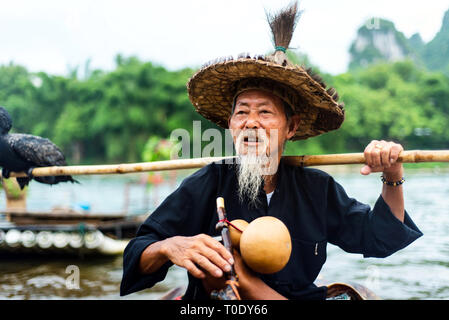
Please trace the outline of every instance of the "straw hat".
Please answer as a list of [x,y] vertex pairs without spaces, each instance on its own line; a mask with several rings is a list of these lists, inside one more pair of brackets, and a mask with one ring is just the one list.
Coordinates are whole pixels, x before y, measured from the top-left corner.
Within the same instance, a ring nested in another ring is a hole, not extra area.
[[300,123],[299,128],[291,140],[306,139],[339,128],[344,120],[344,103],[338,103],[338,95],[333,87],[326,90],[326,86],[320,77],[302,66],[293,65],[287,58],[286,52],[293,34],[299,15],[296,1],[275,15],[267,14],[268,21],[273,34],[273,38],[276,50],[273,54],[266,56],[261,55],[253,56],[242,54],[235,59],[232,57],[220,58],[203,66],[188,82],[187,87],[190,99],[197,112],[209,120],[224,128],[228,128],[228,122],[235,98],[244,91],[251,89],[258,89],[268,91],[278,96],[291,106],[294,112],[300,115]]

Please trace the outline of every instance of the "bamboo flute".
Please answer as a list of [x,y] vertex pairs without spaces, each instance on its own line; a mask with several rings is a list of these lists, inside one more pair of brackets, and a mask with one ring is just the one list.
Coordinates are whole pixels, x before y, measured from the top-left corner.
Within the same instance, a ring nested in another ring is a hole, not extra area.
[[[201,168],[213,162],[225,159],[231,160],[237,158],[233,156],[228,157],[210,157],[187,159],[181,159],[161,161],[122,164],[104,165],[63,166],[45,167],[34,168],[32,172],[33,176],[49,176],[72,175],[88,175],[119,174],[171,170],[190,169]],[[289,165],[305,166],[335,165],[352,164],[365,164],[364,153],[346,153],[344,154],[312,155],[294,156],[282,156]],[[399,156],[399,162],[406,163],[441,162],[449,162],[449,150],[412,150],[408,151],[403,151]],[[11,172],[10,177],[26,177],[25,173]]]

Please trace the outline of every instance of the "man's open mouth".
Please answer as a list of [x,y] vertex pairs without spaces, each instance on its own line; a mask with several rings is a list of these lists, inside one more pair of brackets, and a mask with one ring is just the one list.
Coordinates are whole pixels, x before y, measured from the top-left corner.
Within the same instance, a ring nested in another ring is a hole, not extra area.
[[243,137],[243,143],[247,145],[255,145],[260,143],[261,144],[265,142],[265,140],[263,136],[260,135],[262,134],[255,132],[250,132],[252,131],[245,133]]
[[242,154],[265,154],[267,148],[268,140],[264,132],[258,132],[255,130],[248,130],[241,133],[238,137],[236,143],[237,153]]
[[259,137],[244,137],[244,140],[242,140],[246,143],[254,143],[263,142],[263,140],[258,138]]

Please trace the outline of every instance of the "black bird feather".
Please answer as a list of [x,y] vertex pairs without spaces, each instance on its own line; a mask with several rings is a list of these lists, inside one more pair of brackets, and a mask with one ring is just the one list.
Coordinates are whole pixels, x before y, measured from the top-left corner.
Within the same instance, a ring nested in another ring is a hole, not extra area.
[[10,172],[26,172],[29,177],[16,178],[22,190],[32,179],[45,184],[56,184],[60,182],[65,182],[80,183],[69,176],[57,176],[35,177],[31,176],[31,172],[35,167],[58,166],[67,166],[64,154],[57,146],[48,139],[28,134],[14,133],[8,133],[12,126],[12,120],[5,108],[0,107],[0,165],[2,168],[2,175],[7,179]]

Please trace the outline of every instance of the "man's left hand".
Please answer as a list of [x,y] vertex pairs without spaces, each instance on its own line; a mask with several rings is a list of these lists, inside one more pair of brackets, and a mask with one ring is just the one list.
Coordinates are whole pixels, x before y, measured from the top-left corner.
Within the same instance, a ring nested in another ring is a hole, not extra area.
[[388,175],[395,176],[402,176],[402,163],[397,162],[399,154],[404,150],[402,145],[393,142],[373,140],[367,146],[364,151],[365,161],[366,165],[361,168],[361,174],[367,175],[373,172],[382,172]]
[[[247,267],[242,258],[239,252],[235,249],[233,249],[233,257],[235,262],[234,264],[234,268],[239,280],[240,289],[244,292],[248,290],[247,286],[255,283],[253,282],[258,280],[256,274],[252,270]],[[213,290],[220,290],[224,288],[226,284],[225,283],[227,279],[226,276],[219,278],[213,276],[206,272],[206,278],[202,279],[203,285],[205,289],[208,294]]]

